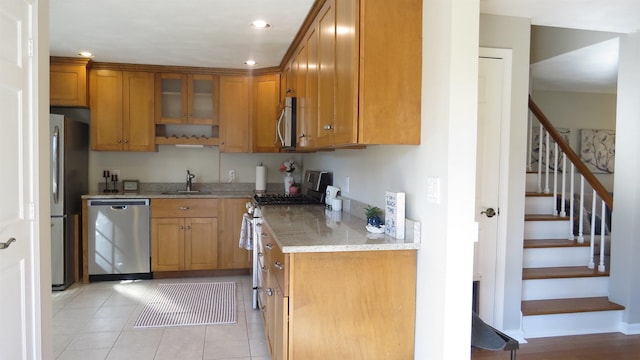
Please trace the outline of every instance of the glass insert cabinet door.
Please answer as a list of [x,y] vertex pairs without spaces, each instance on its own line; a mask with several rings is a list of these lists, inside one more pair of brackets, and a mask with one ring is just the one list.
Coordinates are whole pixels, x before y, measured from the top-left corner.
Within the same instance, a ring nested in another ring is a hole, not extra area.
[[156,123],[161,124],[183,124],[206,125],[216,125],[218,122],[217,106],[218,92],[218,80],[216,76],[210,75],[188,74],[159,74],[157,80],[157,90]]

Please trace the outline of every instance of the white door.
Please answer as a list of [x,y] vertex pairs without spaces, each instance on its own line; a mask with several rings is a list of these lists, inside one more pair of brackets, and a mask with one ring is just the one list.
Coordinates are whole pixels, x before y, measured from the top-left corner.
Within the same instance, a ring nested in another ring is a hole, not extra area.
[[504,291],[506,233],[504,224],[500,222],[500,211],[507,211],[501,204],[501,194],[506,193],[506,177],[507,157],[501,152],[506,152],[508,140],[508,106],[510,90],[510,50],[482,49],[479,64],[478,112],[476,190],[476,220],[479,226],[479,234],[474,256],[474,272],[480,281],[479,294],[479,315],[485,322],[496,326],[502,323],[502,314]]
[[32,6],[27,0],[1,0],[0,5],[0,105],[1,112],[0,151],[0,162],[3,174],[0,179],[0,359],[32,359],[41,358],[39,342],[40,337],[39,287],[39,269],[34,202],[34,189],[38,184],[34,167],[34,158],[37,154],[33,138],[37,117],[33,103],[35,94],[34,63],[29,44],[34,26],[31,18]]

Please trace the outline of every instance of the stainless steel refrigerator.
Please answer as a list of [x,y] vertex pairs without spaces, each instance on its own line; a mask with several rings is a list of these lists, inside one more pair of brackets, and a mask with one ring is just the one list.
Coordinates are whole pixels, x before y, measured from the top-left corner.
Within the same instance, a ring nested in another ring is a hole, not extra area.
[[51,188],[51,223],[52,289],[57,290],[64,290],[74,282],[75,256],[76,251],[75,236],[80,234],[81,216],[81,195],[86,194],[88,189],[89,126],[85,123],[73,120],[63,115],[50,114],[50,146],[51,160],[50,173]]

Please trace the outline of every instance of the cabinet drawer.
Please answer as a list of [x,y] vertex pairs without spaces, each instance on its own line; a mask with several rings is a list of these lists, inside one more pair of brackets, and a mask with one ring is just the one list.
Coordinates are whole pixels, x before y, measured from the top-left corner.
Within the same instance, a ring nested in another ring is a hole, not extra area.
[[152,199],[151,204],[151,215],[154,218],[169,217],[217,217],[218,209],[218,199]]
[[266,265],[273,274],[279,286],[285,294],[284,296],[288,296],[288,282],[289,266],[288,262],[289,258],[288,254],[283,254],[274,240],[264,242],[266,258],[267,263]]

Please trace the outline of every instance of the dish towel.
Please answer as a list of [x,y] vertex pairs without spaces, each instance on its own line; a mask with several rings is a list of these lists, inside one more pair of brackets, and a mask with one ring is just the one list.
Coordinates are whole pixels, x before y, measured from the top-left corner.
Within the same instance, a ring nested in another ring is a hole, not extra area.
[[248,250],[253,250],[253,228],[252,217],[249,213],[244,213],[242,222],[240,234],[239,247]]

